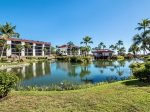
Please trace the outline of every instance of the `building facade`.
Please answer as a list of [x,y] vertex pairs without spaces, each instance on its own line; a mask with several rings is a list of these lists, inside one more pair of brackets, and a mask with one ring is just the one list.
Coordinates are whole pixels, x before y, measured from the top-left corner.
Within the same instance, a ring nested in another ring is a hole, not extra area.
[[57,46],[57,53],[61,55],[80,55],[80,48],[77,46],[73,45],[69,46],[71,45],[60,45],[62,46]]
[[107,49],[99,49],[97,50],[93,50],[92,52],[94,57],[97,58],[108,58],[112,56],[114,51]]
[[[29,56],[46,56],[50,55],[50,50],[51,44],[47,42],[38,41],[30,40],[21,39],[15,38],[7,38],[6,40],[5,38],[6,44],[7,46],[10,46],[6,48],[5,46],[4,51],[3,48],[3,45],[0,46],[0,53],[1,55],[3,49],[4,52],[3,53],[3,56],[7,56],[8,57],[13,55],[17,55],[17,57],[20,53],[20,56],[24,57]],[[20,52],[17,48],[17,45],[22,45],[23,47]],[[3,39],[1,38],[0,38],[1,41]]]

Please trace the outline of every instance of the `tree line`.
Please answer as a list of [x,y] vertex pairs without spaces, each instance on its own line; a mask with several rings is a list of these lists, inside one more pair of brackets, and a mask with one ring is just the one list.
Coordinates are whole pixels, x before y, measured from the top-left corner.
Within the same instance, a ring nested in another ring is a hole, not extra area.
[[[144,54],[145,56],[149,51],[150,53],[150,20],[148,19],[143,19],[142,21],[138,23],[138,27],[135,28],[135,30],[141,31],[132,38],[133,43],[128,50],[129,53],[133,53],[136,57],[137,53],[138,53],[142,51]],[[0,57],[1,55],[1,59],[2,58],[4,50],[10,48],[10,46],[8,45],[6,40],[11,37],[18,38],[20,37],[20,34],[15,31],[16,30],[16,26],[11,25],[10,23],[7,23],[3,25],[0,25],[0,37],[1,35],[0,44],[1,48],[2,46]],[[106,49],[107,48],[105,44],[102,42],[99,43],[97,47],[91,49],[90,43],[91,44],[93,43],[92,38],[93,37],[87,36],[86,35],[80,43],[82,45],[84,45],[80,47],[80,49],[81,53],[87,55],[92,50]],[[126,50],[125,48],[122,40],[118,40],[118,42],[109,46],[109,50],[110,49],[117,52],[119,56],[120,55],[125,54]],[[16,46],[16,48],[20,53],[22,49],[25,48],[27,49],[27,55],[30,48],[31,50],[32,46],[29,44],[25,44],[25,46],[24,46],[20,44]],[[67,43],[67,45],[72,46],[75,44],[71,41]],[[75,52],[77,52],[78,49],[74,47],[72,47],[72,51]],[[42,49],[46,52],[48,50],[46,49]],[[53,46],[52,48],[54,49]]]

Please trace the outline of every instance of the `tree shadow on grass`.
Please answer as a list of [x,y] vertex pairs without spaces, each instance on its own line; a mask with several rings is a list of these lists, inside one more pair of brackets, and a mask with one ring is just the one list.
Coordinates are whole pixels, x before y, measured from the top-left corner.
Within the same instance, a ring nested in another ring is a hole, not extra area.
[[150,86],[150,83],[143,82],[138,80],[131,80],[127,81],[121,83],[127,86],[132,86],[141,87],[145,87],[146,85],[146,87],[149,86]]

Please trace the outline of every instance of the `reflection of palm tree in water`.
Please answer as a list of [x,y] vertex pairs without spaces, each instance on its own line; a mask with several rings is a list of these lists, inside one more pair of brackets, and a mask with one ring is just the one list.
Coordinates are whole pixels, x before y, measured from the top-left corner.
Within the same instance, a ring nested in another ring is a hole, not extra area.
[[80,78],[82,79],[84,77],[90,74],[91,72],[88,68],[88,66],[86,64],[85,66],[81,66]]
[[74,64],[66,62],[57,62],[56,65],[57,63],[56,68],[59,69],[60,69],[66,72],[67,72],[68,76],[72,77],[76,77],[78,74],[76,72],[76,68],[78,67],[77,64],[72,65]]
[[101,68],[100,73],[103,74],[104,72],[103,68],[102,70]]
[[110,68],[110,71],[113,72],[114,72],[114,68]]
[[100,60],[102,61],[97,61],[94,63],[95,67],[107,68],[109,66],[113,66],[113,61],[106,61]]
[[71,66],[69,72],[68,70],[68,75],[72,77],[76,77],[78,74],[76,72],[76,67],[78,66]]
[[116,65],[115,64],[114,69],[116,69],[118,75],[121,76],[124,74],[124,70],[123,70],[120,68],[125,66],[125,61],[123,60],[120,61],[118,61],[118,65]]

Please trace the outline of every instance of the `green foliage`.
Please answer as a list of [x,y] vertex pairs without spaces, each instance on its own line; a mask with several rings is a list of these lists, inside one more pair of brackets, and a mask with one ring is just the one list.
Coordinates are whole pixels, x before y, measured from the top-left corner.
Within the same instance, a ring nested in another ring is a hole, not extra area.
[[132,68],[132,72],[135,77],[142,81],[149,82],[150,82],[150,62],[148,61],[149,62],[141,63],[135,63],[129,66]]
[[60,91],[69,90],[73,90],[82,89],[94,86],[95,85],[89,84],[79,84],[67,81],[64,81],[59,84],[52,84],[48,86],[40,86],[42,87],[38,86],[17,86],[16,89],[18,91]]
[[131,54],[129,53],[127,54],[126,54],[124,58],[127,59],[133,59],[135,57]]
[[0,98],[7,96],[8,93],[11,89],[12,88],[15,86],[18,80],[18,77],[13,73],[0,72]]
[[146,61],[150,61],[150,56],[144,56],[144,60]]
[[124,56],[117,56],[117,59],[120,60],[124,60]]
[[77,63],[75,62],[79,63],[77,62],[82,63],[86,63],[90,62],[91,58],[90,56],[58,56],[57,59],[61,61],[72,62]]
[[7,62],[7,58],[2,58],[1,57],[0,62]]

